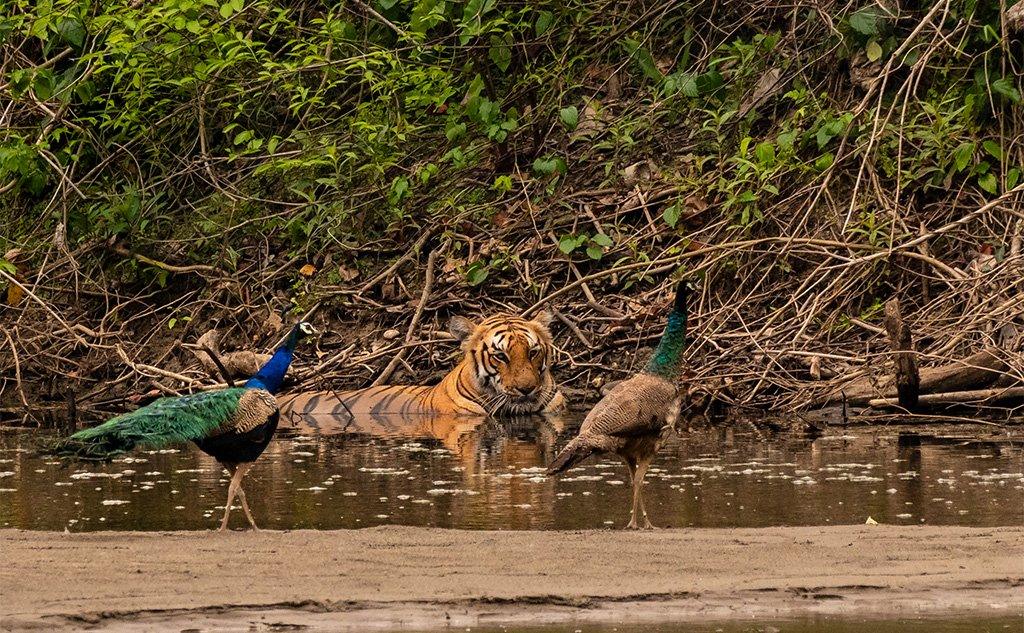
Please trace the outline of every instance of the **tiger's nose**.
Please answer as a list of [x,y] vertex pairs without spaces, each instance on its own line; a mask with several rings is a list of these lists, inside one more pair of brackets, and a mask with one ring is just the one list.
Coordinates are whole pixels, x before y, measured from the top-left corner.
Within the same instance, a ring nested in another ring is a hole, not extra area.
[[538,390],[537,386],[532,386],[520,387],[518,386],[513,389],[522,396],[531,396],[535,394]]

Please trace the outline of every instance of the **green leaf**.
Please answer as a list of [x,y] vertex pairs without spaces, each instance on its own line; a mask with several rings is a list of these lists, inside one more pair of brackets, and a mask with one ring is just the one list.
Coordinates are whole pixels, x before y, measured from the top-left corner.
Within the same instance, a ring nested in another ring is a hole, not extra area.
[[534,25],[535,29],[535,33],[537,37],[541,37],[548,30],[552,23],[554,18],[553,13],[549,11],[540,11]]
[[578,241],[576,237],[571,235],[563,235],[559,241],[558,247],[561,252],[567,255],[571,254],[578,246]]
[[464,123],[456,123],[454,124],[450,124],[446,129],[445,134],[448,140],[452,142],[461,137],[467,132],[467,125]]
[[469,285],[474,286],[481,284],[489,276],[489,267],[482,262],[478,261],[473,263],[466,271],[466,277]]
[[966,142],[960,144],[954,152],[954,164],[955,168],[958,173],[964,170],[970,162],[973,157],[976,147],[975,143],[971,142]]
[[870,62],[875,62],[879,60],[883,53],[881,46],[874,40],[871,40],[866,47],[866,53],[867,57]]
[[226,2],[220,6],[219,11],[221,17],[226,19],[230,17],[234,12],[234,8],[230,2]]
[[714,69],[697,76],[695,80],[696,89],[698,94],[709,94],[714,92],[724,85],[724,80],[721,74]]
[[849,21],[850,27],[859,33],[866,35],[876,35],[878,32],[878,21],[881,16],[878,10],[873,6],[868,6],[856,12],[850,16]]
[[548,157],[543,157],[535,159],[532,167],[534,172],[539,175],[548,176],[557,173],[564,173],[566,169],[565,161],[559,157],[552,158]]
[[681,207],[678,202],[664,209],[662,216],[665,221],[671,228],[675,228],[681,216]]
[[1011,169],[1007,172],[1006,179],[1006,183],[1007,189],[1011,189],[1015,188],[1020,180],[1021,173],[1020,169],[1015,167]]
[[597,233],[591,240],[593,242],[598,245],[606,248],[612,246],[613,242],[611,238],[605,234],[601,233]]
[[797,135],[797,131],[789,131],[778,134],[776,141],[780,149],[787,151],[787,152],[792,150]]
[[693,98],[700,96],[696,79],[691,75],[687,73],[679,79],[678,83],[679,89],[685,96]]
[[660,83],[664,76],[658,68],[650,51],[641,45],[637,40],[630,38],[625,38],[623,41],[628,53],[635,58],[644,74],[650,79]]
[[49,99],[53,94],[55,86],[55,79],[52,73],[49,69],[41,69],[36,74],[32,82],[32,87],[38,99],[45,101]]
[[502,38],[495,35],[490,36],[490,44],[489,57],[499,68],[502,72],[506,72],[510,66],[512,57],[511,48],[506,38]]
[[589,257],[594,260],[600,260],[603,255],[603,250],[600,246],[592,245],[587,247],[586,252]]
[[1000,144],[992,140],[987,140],[983,142],[983,149],[998,161],[1003,161],[1003,153]]
[[983,175],[978,178],[978,184],[982,189],[991,194],[997,194],[998,190],[998,182],[994,173],[989,172]]
[[388,197],[390,203],[394,206],[399,205],[406,197],[410,190],[410,185],[408,179],[404,177],[397,177],[393,180]]
[[769,167],[775,163],[776,155],[774,145],[770,142],[762,142],[755,146],[754,153],[759,163],[764,166]]
[[576,106],[570,106],[561,109],[559,113],[560,119],[564,126],[570,131],[575,130],[578,125],[579,113]]
[[993,92],[1000,95],[1014,103],[1021,103],[1021,95],[1019,91],[1015,86],[1012,81],[1007,78],[1000,78],[1000,79],[993,81],[990,86]]
[[481,98],[476,112],[476,116],[480,123],[489,124],[495,120],[499,112],[498,105],[486,98]]
[[233,145],[240,145],[249,141],[253,136],[253,132],[249,130],[244,130],[236,135],[233,140]]
[[815,161],[814,166],[818,171],[823,171],[831,167],[834,161],[834,155],[830,152],[820,155]]
[[81,48],[85,40],[86,32],[84,25],[78,18],[61,19],[57,25],[57,31],[63,40],[68,43],[77,48]]

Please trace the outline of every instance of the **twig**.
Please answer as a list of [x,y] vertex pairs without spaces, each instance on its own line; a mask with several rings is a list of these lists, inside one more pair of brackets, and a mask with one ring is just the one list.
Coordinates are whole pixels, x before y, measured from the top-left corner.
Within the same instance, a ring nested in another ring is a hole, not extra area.
[[19,357],[13,340],[8,331],[5,328],[4,333],[8,343],[12,351],[15,371],[16,387],[23,405],[24,405],[26,414],[30,411],[30,408],[22,386],[21,371]]
[[371,7],[367,5],[360,0],[352,0],[352,2],[388,27],[401,37],[406,37],[405,31],[400,28],[379,13]]
[[593,346],[589,340],[574,323],[558,310],[552,307],[552,314],[567,327],[586,348],[592,348]]
[[190,385],[199,381],[183,375],[146,364],[132,362],[120,345],[115,345],[115,349],[123,361],[127,365],[133,370],[147,377],[152,377],[148,374],[155,374],[159,376],[183,382]]
[[130,251],[126,248],[120,245],[115,245],[111,247],[114,252],[124,256],[133,258],[141,262],[166,271],[179,274],[205,272],[222,276],[226,276],[226,273],[212,266],[195,264],[197,265],[178,266],[155,260],[144,255]]
[[33,292],[22,284],[14,277],[2,269],[0,269],[0,275],[19,288],[28,296],[40,305],[64,327],[75,339],[79,343],[86,346],[90,345],[87,341],[72,328],[68,323]]
[[[423,289],[419,303],[407,330],[405,340],[406,344],[411,343],[433,286],[434,274],[434,264],[438,253],[448,247],[447,239],[442,245],[430,252],[426,266],[426,274]],[[403,358],[408,348],[403,348],[395,355],[377,378],[373,381],[372,386],[378,386],[384,384],[389,378]]]
[[365,293],[379,282],[385,279],[398,269],[404,263],[409,260],[417,254],[432,234],[432,229],[426,229],[421,235],[410,249],[401,257],[393,263],[386,269],[364,284],[355,293],[360,294]]

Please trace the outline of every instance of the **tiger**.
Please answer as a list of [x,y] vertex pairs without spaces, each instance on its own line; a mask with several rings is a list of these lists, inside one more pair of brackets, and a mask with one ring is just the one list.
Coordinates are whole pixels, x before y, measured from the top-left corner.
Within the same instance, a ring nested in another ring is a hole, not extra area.
[[554,413],[564,410],[567,405],[551,374],[553,343],[549,328],[551,314],[543,313],[531,320],[508,314],[493,315],[477,323],[465,317],[455,316],[450,320],[449,331],[460,343],[463,355],[456,367],[434,386],[386,385],[341,392],[318,391],[283,396],[278,399],[283,425],[313,427],[322,431],[343,430],[352,423],[352,417],[371,417],[386,422],[388,417],[399,416],[494,417]]

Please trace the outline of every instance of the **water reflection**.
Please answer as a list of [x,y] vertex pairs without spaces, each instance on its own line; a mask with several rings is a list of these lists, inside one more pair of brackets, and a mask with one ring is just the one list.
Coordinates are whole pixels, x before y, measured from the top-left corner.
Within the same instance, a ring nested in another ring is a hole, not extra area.
[[[269,528],[352,528],[391,523],[428,526],[495,529],[578,529],[624,525],[629,494],[628,475],[617,459],[592,461],[555,481],[543,476],[544,466],[577,428],[581,418],[535,418],[512,421],[485,419],[387,419],[364,417],[337,425],[290,420],[248,476],[247,489],[257,522]],[[709,527],[862,523],[869,516],[880,522],[903,524],[1020,525],[1024,522],[1024,450],[1004,434],[925,436],[889,428],[836,433],[815,439],[783,435],[770,437],[729,429],[700,429],[670,441],[651,467],[644,497],[665,526]],[[192,447],[133,453],[108,464],[66,464],[34,454],[35,433],[0,433],[0,527],[61,530],[132,529],[155,530],[216,528],[227,480],[214,461]]]

